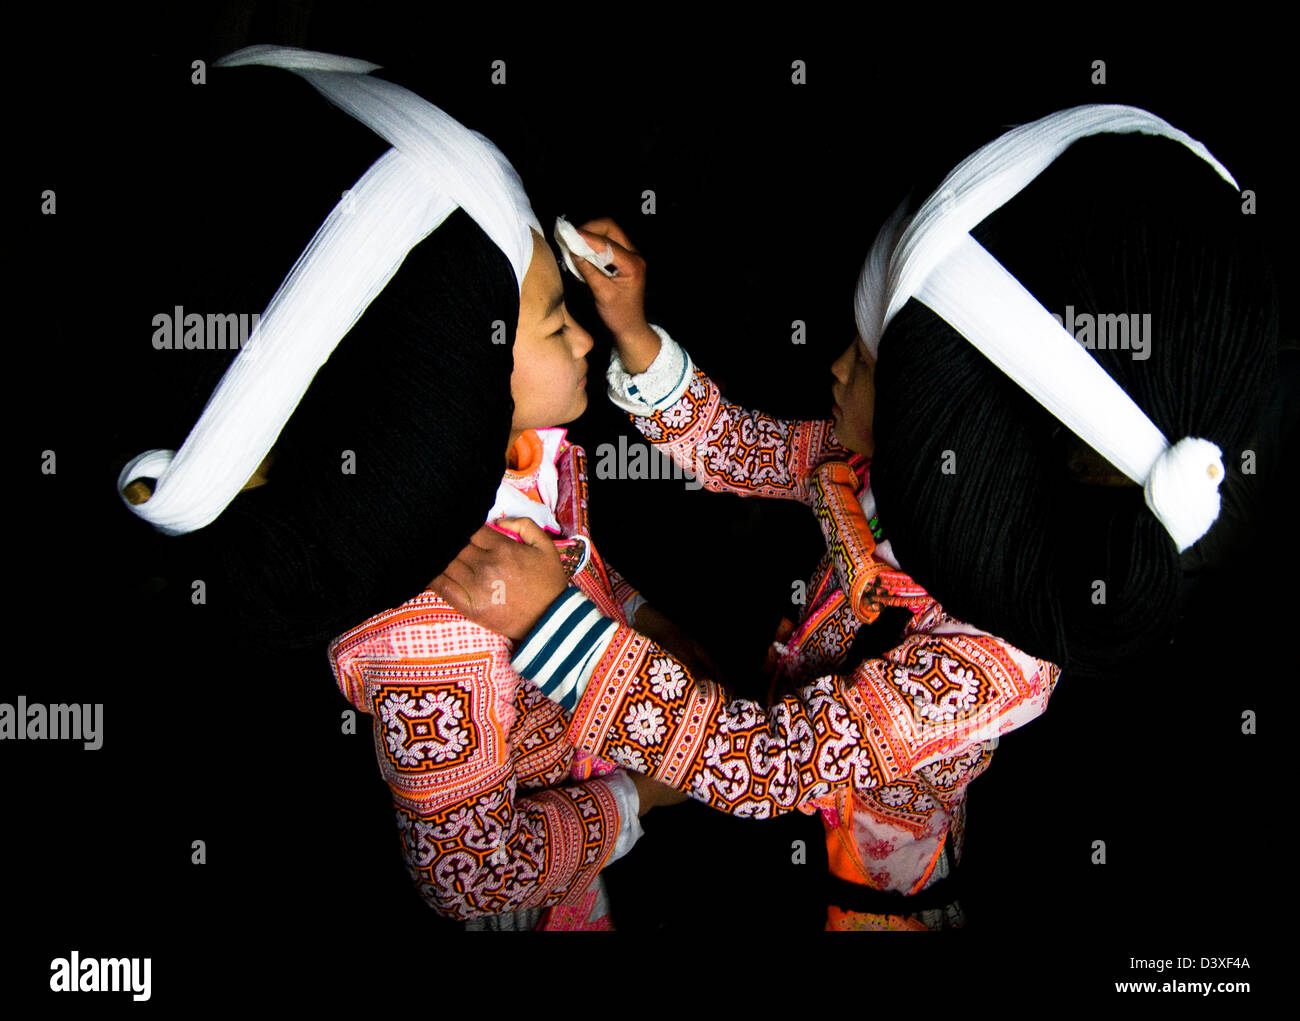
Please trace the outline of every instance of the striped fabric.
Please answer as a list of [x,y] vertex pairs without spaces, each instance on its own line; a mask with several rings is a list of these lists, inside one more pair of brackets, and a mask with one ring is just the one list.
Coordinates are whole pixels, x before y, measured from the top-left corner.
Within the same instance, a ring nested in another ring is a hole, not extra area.
[[531,680],[550,698],[571,712],[581,697],[592,666],[604,652],[617,627],[614,621],[602,615],[597,606],[577,588],[570,585],[551,605],[532,631],[524,640],[512,660],[512,669]]

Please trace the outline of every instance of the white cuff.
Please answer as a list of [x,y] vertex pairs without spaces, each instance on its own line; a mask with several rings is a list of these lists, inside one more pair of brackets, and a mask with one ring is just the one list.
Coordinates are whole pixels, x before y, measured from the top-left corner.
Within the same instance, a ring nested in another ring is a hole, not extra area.
[[639,821],[639,797],[634,782],[626,772],[620,770],[599,778],[608,783],[615,798],[620,816],[620,828],[616,843],[605,865],[609,865],[623,856],[631,849],[644,832]]
[[608,396],[615,405],[633,415],[649,417],[676,404],[685,392],[693,375],[694,366],[688,354],[660,327],[650,324],[661,340],[661,347],[655,359],[645,371],[634,375],[627,372],[615,347],[607,372]]

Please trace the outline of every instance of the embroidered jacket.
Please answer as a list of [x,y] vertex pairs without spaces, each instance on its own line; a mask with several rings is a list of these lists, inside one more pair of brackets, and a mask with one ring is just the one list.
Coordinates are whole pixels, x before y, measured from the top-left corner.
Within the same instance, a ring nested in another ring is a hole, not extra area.
[[[619,621],[583,621],[586,600],[572,587],[555,602],[516,652],[515,665],[571,711],[570,738],[580,747],[682,790],[720,810],[761,819],[787,810],[822,811],[828,827],[832,869],[871,888],[914,895],[942,874],[945,840],[960,854],[966,786],[988,766],[999,736],[1043,713],[1060,669],[953,618],[893,563],[886,542],[877,544],[869,523],[875,511],[863,461],[847,462],[829,421],[785,422],[733,406],[662,330],[663,346],[655,362],[642,376],[627,376],[616,359],[609,372],[611,399],[632,412],[638,430],[714,490],[799,500],[814,509],[829,549],[808,586],[808,603],[798,622],[783,628],[769,658],[778,696],[770,706],[736,698],[708,679],[694,678],[673,656]],[[914,613],[897,647],[844,676],[833,672],[863,622],[874,619],[883,604],[904,605]],[[601,652],[579,671],[548,656],[546,642],[559,633],[587,634]]]
[[[510,667],[510,641],[465,619],[439,596],[427,590],[394,609],[378,614],[330,643],[329,658],[338,685],[351,704],[371,716],[379,767],[394,797],[403,855],[420,895],[440,914],[460,919],[562,904],[584,916],[564,919],[563,927],[581,927],[599,896],[594,882],[604,865],[626,851],[640,834],[635,788],[624,772],[572,746],[560,708]],[[573,582],[605,615],[620,620],[641,601],[630,585],[602,561],[588,538],[585,458],[582,449],[563,440],[563,430],[541,430],[555,450],[553,519],[564,537],[573,537],[561,554]],[[537,470],[507,473],[502,487],[537,496]],[[536,435],[522,437],[540,450]]]

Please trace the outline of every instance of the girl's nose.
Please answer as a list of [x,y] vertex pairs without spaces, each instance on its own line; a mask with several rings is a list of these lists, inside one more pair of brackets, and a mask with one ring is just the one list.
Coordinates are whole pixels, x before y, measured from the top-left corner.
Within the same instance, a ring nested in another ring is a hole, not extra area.
[[569,332],[571,343],[571,349],[575,360],[584,357],[594,346],[594,338],[574,319],[573,327]]
[[855,355],[854,347],[856,342],[851,342],[847,348],[831,366],[831,371],[836,380],[843,384],[847,384]]

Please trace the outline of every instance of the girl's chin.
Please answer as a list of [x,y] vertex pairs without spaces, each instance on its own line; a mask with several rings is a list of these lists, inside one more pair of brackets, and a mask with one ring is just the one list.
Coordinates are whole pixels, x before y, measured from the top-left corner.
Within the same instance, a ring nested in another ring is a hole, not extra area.
[[833,423],[836,436],[840,445],[857,454],[865,454],[870,457],[870,448],[874,445],[869,441],[864,442],[865,438],[849,434],[844,425],[841,418],[837,417]]

